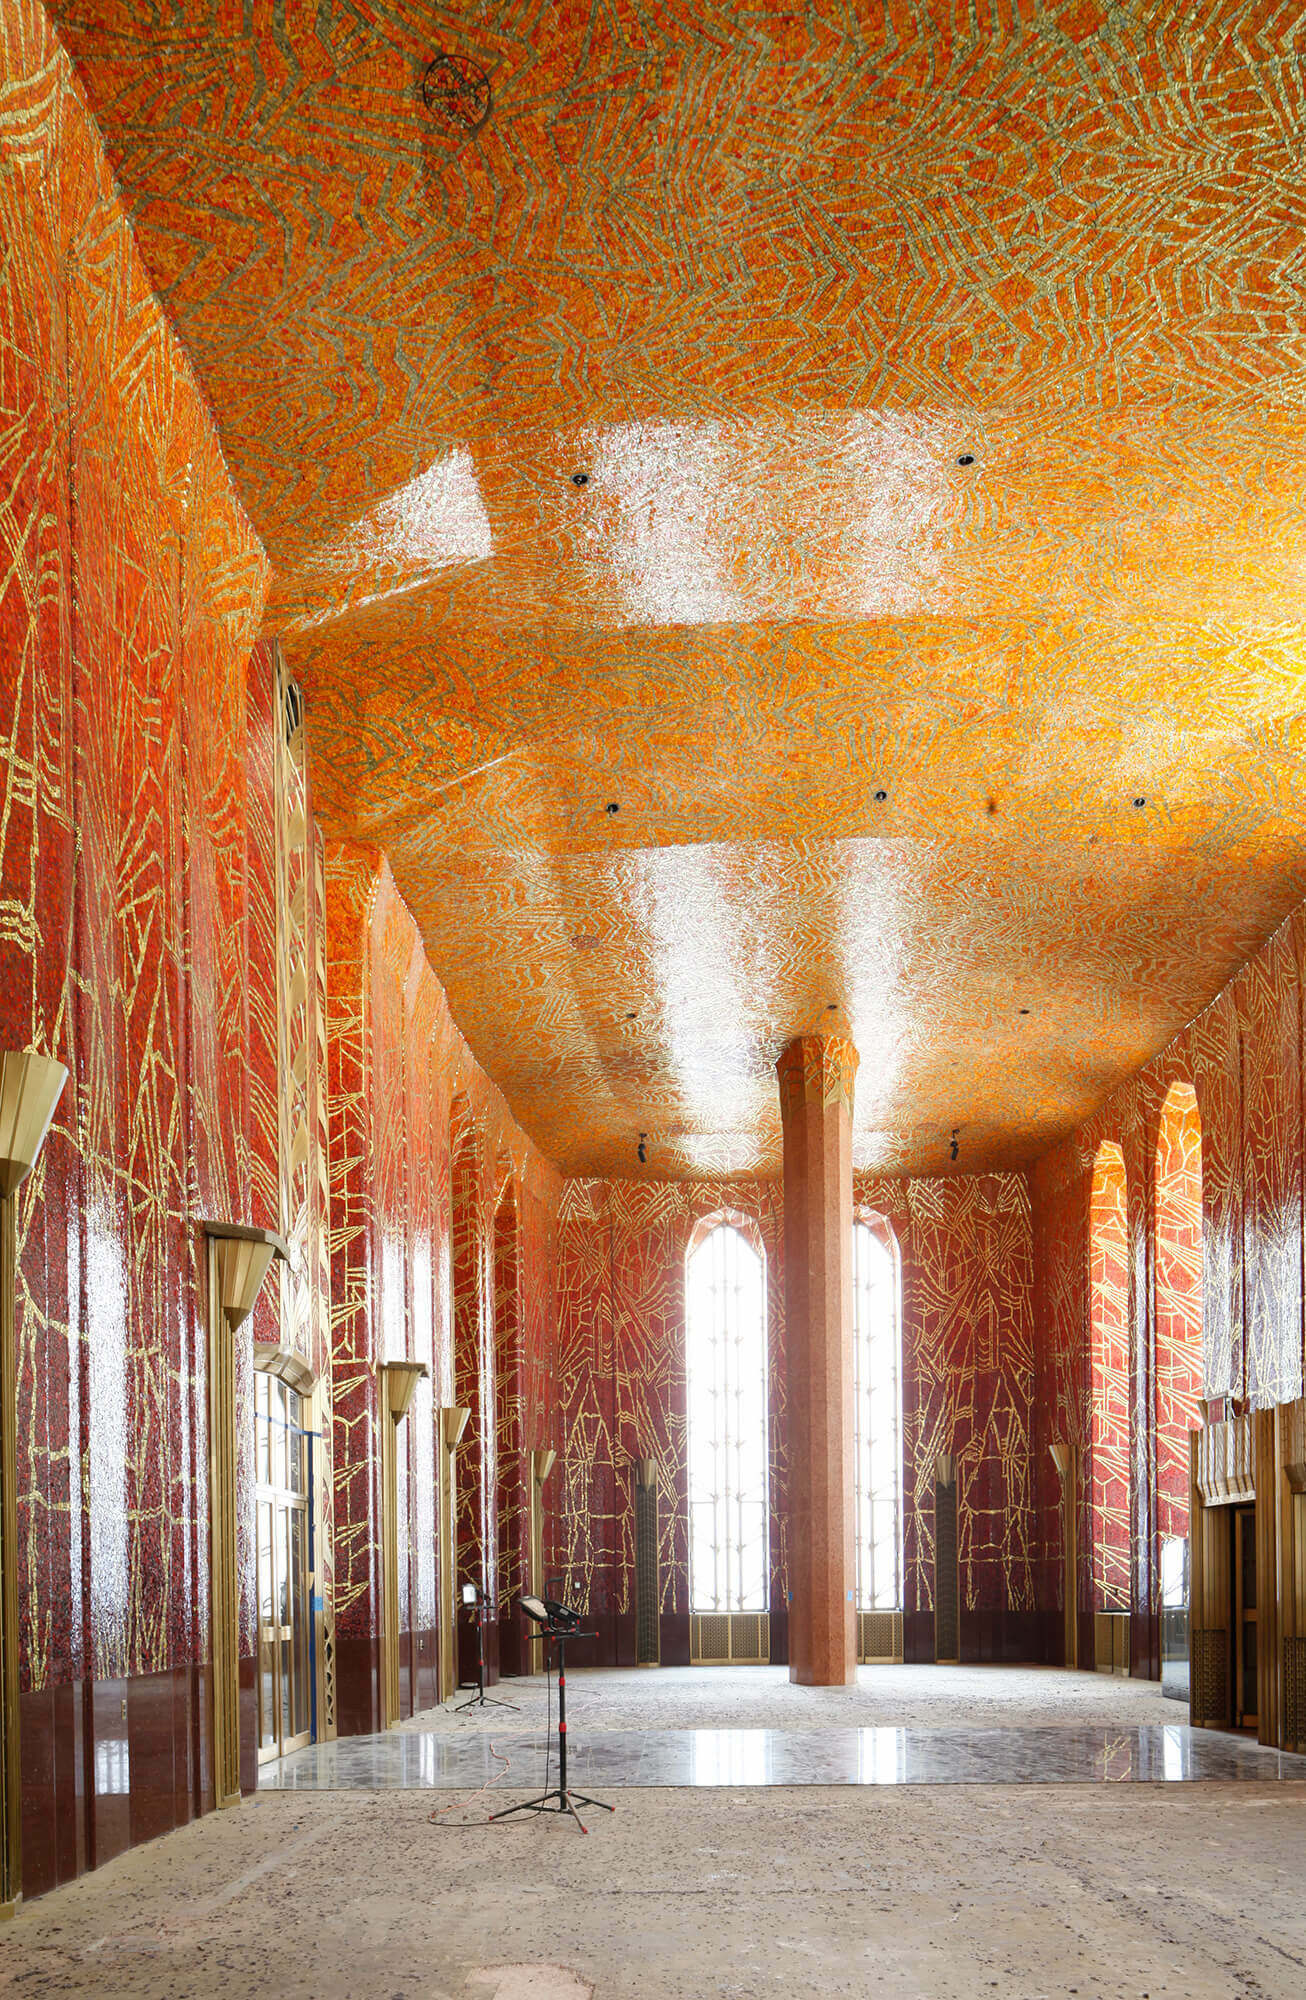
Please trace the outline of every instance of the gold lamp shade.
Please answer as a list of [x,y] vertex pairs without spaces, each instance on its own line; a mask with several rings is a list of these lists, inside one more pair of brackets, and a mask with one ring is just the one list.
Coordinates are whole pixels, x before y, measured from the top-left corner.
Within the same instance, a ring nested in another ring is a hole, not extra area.
[[936,1485],[946,1488],[953,1486],[956,1482],[956,1461],[955,1454],[948,1452],[938,1452],[935,1459],[934,1473]]
[[471,1414],[470,1408],[466,1406],[444,1406],[440,1412],[442,1441],[447,1449],[453,1450],[462,1438]]
[[385,1408],[397,1423],[406,1416],[411,1405],[418,1381],[427,1376],[429,1371],[425,1363],[402,1360],[380,1363],[379,1373],[384,1381]]
[[287,1246],[274,1232],[247,1225],[208,1222],[204,1228],[213,1242],[220,1302],[228,1325],[233,1331],[241,1325],[251,1312],[273,1257],[289,1262]]
[[652,1457],[639,1457],[632,1461],[637,1486],[643,1489],[655,1487],[658,1481],[658,1461]]
[[1070,1446],[1062,1440],[1054,1440],[1049,1447],[1050,1453],[1058,1474],[1064,1479],[1068,1472],[1070,1464]]
[[537,1448],[532,1453],[532,1466],[534,1478],[541,1486],[550,1474],[556,1458],[556,1451],[552,1448]]
[[0,1055],[0,1197],[12,1197],[35,1165],[69,1072],[60,1061],[35,1053],[7,1051]]

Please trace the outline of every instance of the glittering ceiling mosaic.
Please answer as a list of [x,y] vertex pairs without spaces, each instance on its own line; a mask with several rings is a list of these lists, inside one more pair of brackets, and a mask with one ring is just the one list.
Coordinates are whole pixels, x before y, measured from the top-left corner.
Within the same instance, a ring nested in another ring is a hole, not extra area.
[[567,1172],[636,1174],[640,1130],[652,1176],[775,1172],[780,1144],[773,1057],[789,1036],[835,1020],[861,1049],[856,1155],[866,1169],[937,1173],[958,1127],[961,1171],[1016,1164],[1067,1133],[1203,1004],[1303,893],[1301,373],[1306,341],[1300,202],[1306,12],[1049,4],[1038,11],[683,5],[449,8],[337,0],[264,11],[172,0],[162,21],[123,0],[56,0],[154,279],[212,401],[236,483],[276,567],[267,618],[308,690],[318,801],[332,833],[384,845],[468,1040],[530,1132]]

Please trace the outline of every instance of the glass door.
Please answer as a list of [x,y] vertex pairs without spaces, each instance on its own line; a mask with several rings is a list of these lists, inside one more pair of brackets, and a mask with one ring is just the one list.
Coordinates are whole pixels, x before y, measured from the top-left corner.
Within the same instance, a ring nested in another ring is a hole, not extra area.
[[258,1751],[260,1763],[306,1745],[312,1740],[312,1668],[309,1527],[310,1452],[301,1396],[278,1378],[260,1371],[255,1374],[258,1627]]

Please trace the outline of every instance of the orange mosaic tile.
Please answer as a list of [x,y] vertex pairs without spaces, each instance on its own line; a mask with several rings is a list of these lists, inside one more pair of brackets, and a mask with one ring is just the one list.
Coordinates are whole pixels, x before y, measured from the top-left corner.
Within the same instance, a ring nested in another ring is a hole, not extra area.
[[[332,835],[384,846],[460,1025],[524,1126],[566,1173],[639,1173],[676,1177],[779,1172],[774,1058],[789,1039],[837,1024],[862,1053],[855,1144],[859,1166],[898,1173],[960,1171],[1022,1164],[1065,1135],[1205,1004],[1303,893],[1300,387],[1306,320],[1295,195],[1306,104],[1300,24],[1240,0],[1137,17],[1076,0],[1040,8],[772,11],[759,5],[489,5],[472,20],[429,7],[172,5],[166,37],[129,0],[55,0],[154,281],[212,402],[236,484],[276,568],[266,619],[308,692],[317,802]],[[421,82],[438,49],[472,58],[487,80],[459,112]]]

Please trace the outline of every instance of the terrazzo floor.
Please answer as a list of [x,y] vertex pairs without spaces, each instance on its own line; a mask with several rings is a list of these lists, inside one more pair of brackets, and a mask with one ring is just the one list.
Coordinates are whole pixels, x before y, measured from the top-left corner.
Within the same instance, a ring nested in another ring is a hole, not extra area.
[[[353,2000],[817,2000],[885,1994],[918,2000],[1299,2000],[1306,1991],[1306,1916],[1300,1886],[1306,1783],[996,1783],[621,1790],[586,1838],[554,1816],[487,1824],[487,1810],[525,1792],[264,1791],[239,1810],[209,1816],[24,1909],[0,1935],[0,1990],[36,2000],[71,1994],[130,2000]],[[1000,1706],[1019,1729],[1056,1733],[1043,1704],[1063,1693],[1071,1740],[1085,1728],[1179,1727],[1167,1702],[1159,1726],[1130,1706],[1148,1691],[1085,1676],[1034,1676],[986,1669],[980,1709],[941,1707],[927,1684],[918,1693],[941,1739]],[[620,1676],[574,1679],[574,1716],[627,1715],[649,1730],[690,1727],[703,1690],[659,1691],[642,1718]],[[477,1747],[485,1717],[437,1720],[405,1736]],[[742,1688],[736,1715],[773,1700],[791,1706],[782,1690]]]

